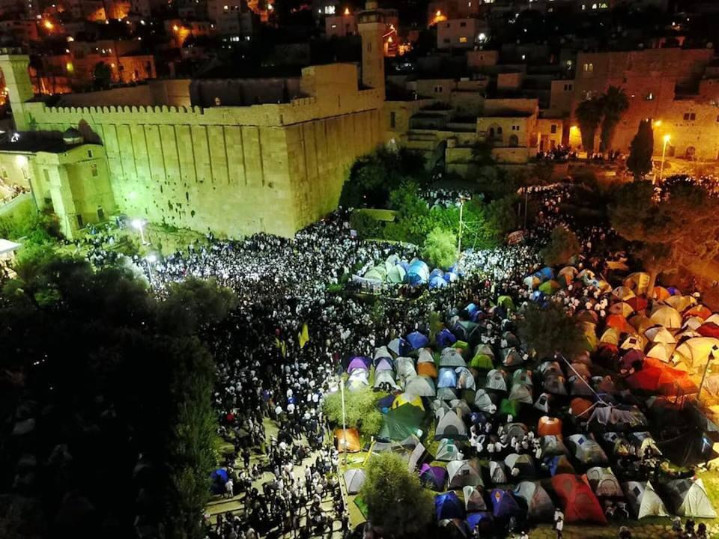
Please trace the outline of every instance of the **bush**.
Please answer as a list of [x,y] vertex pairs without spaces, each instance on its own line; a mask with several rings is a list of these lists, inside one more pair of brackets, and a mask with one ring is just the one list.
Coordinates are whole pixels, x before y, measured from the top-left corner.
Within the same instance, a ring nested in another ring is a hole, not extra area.
[[422,253],[426,260],[433,266],[443,268],[448,268],[456,261],[457,255],[457,237],[451,231],[437,227],[436,226],[428,235],[424,243]]
[[[357,428],[363,435],[372,436],[378,434],[382,424],[382,416],[377,406],[378,400],[385,395],[380,392],[375,393],[369,388],[354,391],[344,390],[345,399],[346,423],[347,428]],[[337,391],[326,396],[323,405],[324,414],[331,423],[341,426],[343,422],[341,392]]]
[[575,233],[559,225],[553,229],[551,233],[549,243],[540,253],[546,265],[553,266],[555,265],[566,264],[574,257],[578,255],[580,251],[580,243]]
[[530,350],[534,350],[540,358],[549,357],[556,353],[564,354],[568,359],[580,352],[587,349],[588,344],[582,330],[576,321],[565,312],[562,306],[551,301],[545,309],[534,303],[530,303],[521,313],[521,317],[518,323],[518,330],[519,336],[527,345]]
[[371,216],[361,211],[353,211],[350,217],[350,224],[352,229],[356,230],[359,236],[363,238],[382,238],[384,233],[384,228],[382,223]]

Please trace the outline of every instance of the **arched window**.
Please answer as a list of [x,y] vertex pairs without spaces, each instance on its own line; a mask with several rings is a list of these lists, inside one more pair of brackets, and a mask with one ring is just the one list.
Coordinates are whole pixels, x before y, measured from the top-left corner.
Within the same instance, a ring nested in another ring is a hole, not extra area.
[[513,134],[509,137],[508,143],[510,147],[515,147],[519,146],[519,140],[517,135]]

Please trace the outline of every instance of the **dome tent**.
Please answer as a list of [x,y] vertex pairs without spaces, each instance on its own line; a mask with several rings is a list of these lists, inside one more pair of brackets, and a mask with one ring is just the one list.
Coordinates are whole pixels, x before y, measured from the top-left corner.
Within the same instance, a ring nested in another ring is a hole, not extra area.
[[496,485],[508,483],[507,473],[505,467],[503,463],[498,461],[489,461],[489,473],[491,482]]
[[512,516],[519,517],[523,516],[524,512],[519,505],[513,496],[511,490],[493,489],[490,496],[492,503],[493,510],[492,512],[494,517],[497,518],[510,519]]
[[435,385],[432,379],[426,376],[419,375],[407,379],[404,389],[406,393],[422,397],[434,397],[436,394],[436,390]]
[[446,461],[461,460],[461,454],[454,440],[446,438],[440,440],[435,458],[436,460],[441,461]]
[[592,492],[589,486],[576,475],[568,474],[559,474],[552,477],[551,481],[552,487],[560,500],[567,523],[578,522],[593,522],[606,525],[607,521],[603,511],[597,499]]
[[567,438],[573,453],[574,457],[583,464],[588,465],[606,465],[608,462],[608,458],[598,443],[582,434],[575,434]]
[[446,493],[437,495],[435,498],[435,507],[437,520],[441,520],[451,518],[455,518],[464,519],[465,513],[464,504],[460,501],[455,492],[448,492]]
[[654,489],[650,482],[642,482],[630,481],[623,484],[623,489],[629,505],[637,519],[641,519],[650,516],[668,516],[665,505]]
[[464,423],[457,415],[454,411],[446,411],[442,416],[437,423],[435,433],[435,439],[447,438],[458,439],[467,439],[467,429]]
[[345,472],[344,477],[346,488],[348,494],[355,494],[359,492],[366,479],[365,471],[361,469],[350,469]]
[[539,482],[523,481],[517,485],[514,492],[516,496],[523,499],[527,505],[527,516],[534,521],[538,521],[551,522],[553,517],[554,505],[546,491]]
[[467,460],[454,460],[447,463],[447,471],[449,478],[448,489],[456,489],[469,486],[471,487],[483,485],[479,471],[474,464]]
[[447,471],[443,468],[439,466],[431,466],[428,464],[424,464],[420,471],[420,482],[427,488],[437,491],[442,491],[446,489],[444,487],[447,479]]
[[669,482],[664,486],[664,490],[671,509],[674,514],[685,517],[712,518],[716,518],[717,514],[705,490],[701,478],[695,481],[691,479],[678,479]]
[[486,511],[487,507],[482,488],[481,486],[465,486],[463,489],[463,495],[467,512],[480,511]]
[[618,480],[610,468],[594,467],[587,470],[586,476],[590,486],[597,497],[623,497],[623,493]]

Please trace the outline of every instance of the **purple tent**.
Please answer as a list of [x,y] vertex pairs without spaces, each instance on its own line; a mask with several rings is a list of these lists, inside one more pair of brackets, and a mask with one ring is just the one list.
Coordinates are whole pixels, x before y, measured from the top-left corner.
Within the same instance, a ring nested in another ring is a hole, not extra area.
[[516,516],[520,516],[524,513],[509,490],[493,489],[491,493],[491,498],[493,509],[493,515],[497,518],[509,518],[514,515]]
[[442,349],[450,346],[455,343],[457,339],[452,333],[452,332],[445,328],[438,333],[436,337],[437,346]]
[[416,350],[425,347],[429,343],[429,339],[423,334],[417,331],[416,331],[406,336],[406,340],[410,345],[412,350]]
[[425,463],[420,470],[420,480],[426,487],[439,492],[443,490],[447,479],[447,473],[446,469],[438,466],[431,466]]
[[380,359],[375,368],[375,372],[390,371],[394,370],[393,369],[391,362],[391,361],[385,358],[381,358],[383,359]]
[[435,498],[435,502],[436,516],[438,521],[441,520],[455,518],[464,519],[465,514],[464,505],[454,492],[449,492],[437,495]]
[[492,529],[493,518],[490,512],[475,512],[467,514],[466,521],[469,527],[472,531],[479,525],[481,530],[484,526],[488,526],[488,530]]
[[347,372],[350,373],[355,370],[359,369],[363,369],[368,370],[369,368],[370,360],[367,358],[359,356],[356,356],[351,359],[347,368]]

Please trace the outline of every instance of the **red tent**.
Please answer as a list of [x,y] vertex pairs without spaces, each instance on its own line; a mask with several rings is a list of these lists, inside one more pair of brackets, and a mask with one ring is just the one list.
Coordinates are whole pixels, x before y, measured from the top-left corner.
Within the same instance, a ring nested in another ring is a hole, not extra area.
[[606,525],[607,523],[605,516],[597,499],[588,485],[578,476],[570,474],[558,474],[551,478],[552,487],[559,498],[562,506],[566,522],[593,522]]
[[647,300],[643,297],[635,296],[624,301],[628,304],[633,308],[635,312],[640,312],[647,308],[648,304]]
[[683,393],[694,393],[698,390],[686,372],[666,366],[662,361],[651,358],[646,358],[642,369],[634,373],[626,378],[628,385],[633,388],[650,392],[661,393],[667,395],[675,395]]
[[619,314],[612,314],[607,317],[606,322],[606,326],[614,328],[618,330],[623,333],[634,333],[636,330],[630,325],[625,317]]
[[719,338],[719,325],[712,322],[708,322],[701,325],[696,331],[701,335],[707,337]]

